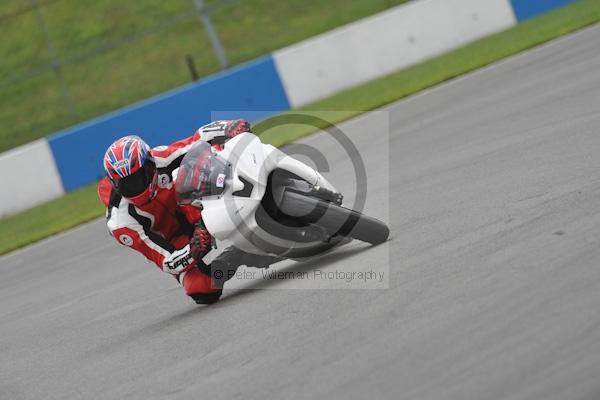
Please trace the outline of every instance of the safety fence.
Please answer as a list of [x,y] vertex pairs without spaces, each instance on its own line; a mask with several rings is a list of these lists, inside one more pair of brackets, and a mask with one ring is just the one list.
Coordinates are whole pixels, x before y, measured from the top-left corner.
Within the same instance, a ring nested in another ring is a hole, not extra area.
[[168,143],[191,134],[197,127],[210,121],[211,112],[228,110],[233,118],[245,117],[247,112],[254,119],[267,117],[271,113],[301,106],[388,73],[422,61],[492,33],[511,27],[519,22],[574,0],[416,0],[274,52],[270,55],[217,74],[54,134],[49,137],[0,154],[0,169],[13,171],[8,176],[8,186],[13,190],[0,193],[0,216],[31,207],[93,182],[102,176],[102,155],[109,144],[118,137],[130,133],[140,133],[152,146]]
[[267,54],[277,49],[385,10],[409,0],[285,0],[137,0],[133,1],[103,0],[1,0],[0,5],[0,56],[0,152],[161,93]]

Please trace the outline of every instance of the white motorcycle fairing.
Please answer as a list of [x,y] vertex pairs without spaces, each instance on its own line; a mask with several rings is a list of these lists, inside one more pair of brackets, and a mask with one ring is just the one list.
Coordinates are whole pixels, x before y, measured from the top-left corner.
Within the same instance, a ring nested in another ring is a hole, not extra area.
[[336,192],[335,188],[317,171],[303,163],[287,155],[272,145],[263,144],[258,137],[251,133],[243,133],[226,142],[223,150],[218,152],[218,156],[226,160],[230,168],[231,173],[225,184],[225,189],[221,195],[201,198],[203,220],[209,232],[218,239],[231,241],[235,246],[245,251],[257,254],[274,254],[281,256],[296,254],[301,257],[305,248],[311,254],[310,247],[323,247],[323,243],[294,242],[268,233],[259,226],[256,216],[264,196],[270,174],[277,169],[288,171],[312,185]]

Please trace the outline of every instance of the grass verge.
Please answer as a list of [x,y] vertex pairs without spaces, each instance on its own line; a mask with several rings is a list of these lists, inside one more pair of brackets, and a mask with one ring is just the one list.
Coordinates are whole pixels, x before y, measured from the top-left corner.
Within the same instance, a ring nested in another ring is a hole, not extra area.
[[78,190],[29,210],[4,218],[0,220],[0,255],[23,246],[37,241],[103,215],[105,209],[96,196],[96,185],[91,185],[82,189]]
[[[140,0],[130,1],[108,0],[79,1],[65,0],[40,0],[34,3],[21,0],[1,0],[0,5],[0,23],[2,34],[0,48],[0,152],[135,102],[187,83],[191,80],[185,58],[193,55],[199,76],[205,76],[220,70],[219,62],[191,0]],[[206,8],[225,49],[231,66],[236,65],[320,33],[379,12],[409,0],[327,0],[205,0]],[[34,78],[24,78],[41,67],[44,72]],[[37,13],[31,10],[32,4],[40,5]],[[54,51],[50,52],[45,41],[46,37]],[[49,68],[56,58],[57,69]],[[42,25],[46,28],[47,36],[43,35]]]
[[[340,93],[295,111],[336,111],[326,115],[330,123],[337,123],[366,111],[376,108],[489,64],[524,50],[600,21],[600,3],[596,0],[581,0],[571,5],[531,20],[505,31],[477,41],[451,52],[401,71]],[[0,220],[0,255],[22,246],[34,242],[102,215],[104,210],[95,194],[95,184],[27,211]],[[314,132],[315,128],[291,124],[260,132],[264,141],[279,146]],[[340,110],[361,110],[359,111],[338,111]]]

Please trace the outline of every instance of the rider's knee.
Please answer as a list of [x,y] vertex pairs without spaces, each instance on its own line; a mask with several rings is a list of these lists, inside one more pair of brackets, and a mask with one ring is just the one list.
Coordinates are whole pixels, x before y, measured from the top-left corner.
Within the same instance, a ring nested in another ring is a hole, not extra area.
[[222,293],[222,289],[214,283],[211,277],[196,269],[191,269],[183,274],[180,280],[186,294],[192,298],[197,304],[208,304],[213,303],[218,300]]
[[222,293],[222,290],[219,290],[219,291],[207,293],[197,293],[189,294],[190,297],[198,304],[210,304],[214,303],[219,300],[220,297]]

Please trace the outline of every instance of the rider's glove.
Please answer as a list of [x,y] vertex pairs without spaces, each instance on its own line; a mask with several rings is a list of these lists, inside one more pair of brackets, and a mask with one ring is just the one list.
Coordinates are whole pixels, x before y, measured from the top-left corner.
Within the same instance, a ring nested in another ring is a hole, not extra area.
[[210,234],[206,228],[202,226],[196,226],[193,235],[192,239],[190,241],[190,253],[195,260],[201,260],[211,249],[212,242],[212,238]]
[[230,139],[242,133],[247,132],[251,132],[251,127],[249,122],[244,119],[233,120],[228,122],[225,128],[224,132],[226,137]]
[[190,250],[190,246],[189,244],[184,247],[180,249],[176,250],[163,260],[163,271],[171,274],[176,275],[186,271],[193,267],[196,264]]

